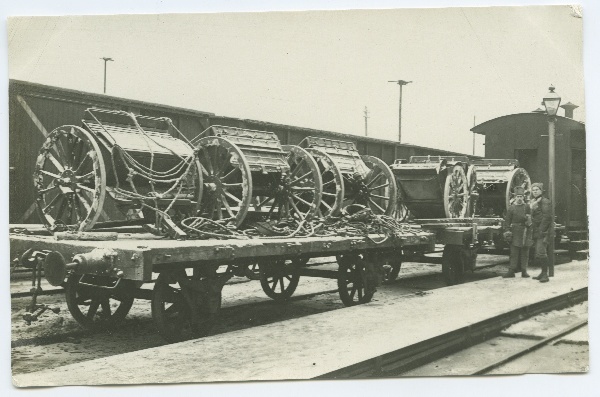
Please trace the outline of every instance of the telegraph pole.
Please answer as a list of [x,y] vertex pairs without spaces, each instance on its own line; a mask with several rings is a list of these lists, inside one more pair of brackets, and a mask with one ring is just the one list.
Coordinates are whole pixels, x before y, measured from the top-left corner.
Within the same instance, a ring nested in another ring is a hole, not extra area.
[[365,136],[368,136],[368,118],[371,118],[368,115],[369,112],[367,107],[365,106],[364,112],[364,116],[363,116],[365,120]]
[[399,99],[399,118],[398,141],[401,142],[401,124],[402,104],[402,87],[407,84],[412,83],[412,81],[396,80],[392,81],[387,81],[390,82],[395,83],[399,85],[399,94],[400,92]]
[[112,58],[108,57],[101,57],[103,58],[99,58],[104,60],[104,88],[103,92],[105,95],[106,91],[106,80],[107,62],[110,61],[114,61]]

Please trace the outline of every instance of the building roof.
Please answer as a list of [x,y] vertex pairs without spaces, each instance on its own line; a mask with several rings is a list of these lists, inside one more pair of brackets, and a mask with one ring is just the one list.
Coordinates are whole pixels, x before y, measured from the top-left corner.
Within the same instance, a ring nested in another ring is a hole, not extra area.
[[[486,121],[471,128],[471,131],[478,134],[485,135],[488,128],[499,121],[503,121],[510,118],[520,117],[521,118],[534,120],[536,121],[545,120],[547,117],[545,113],[531,112],[526,113],[519,113],[506,115],[502,116]],[[580,126],[580,129],[585,129],[585,123],[569,118],[562,116],[556,116],[557,119],[567,123],[574,123]]]

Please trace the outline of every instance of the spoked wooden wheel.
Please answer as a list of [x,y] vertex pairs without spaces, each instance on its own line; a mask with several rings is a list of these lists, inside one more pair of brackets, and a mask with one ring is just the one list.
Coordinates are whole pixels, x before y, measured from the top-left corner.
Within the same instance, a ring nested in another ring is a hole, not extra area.
[[444,198],[444,206],[446,217],[451,218],[464,218],[468,208],[469,201],[468,182],[464,170],[461,165],[456,165],[449,170],[445,181]]
[[338,279],[337,281],[340,298],[345,306],[352,306],[364,303],[370,302],[373,296],[375,291],[367,288],[367,281],[365,271],[365,265],[363,260],[358,257],[352,257],[346,258],[342,256],[338,258],[339,269],[338,267]]
[[467,211],[467,215],[471,217],[475,215],[477,207],[477,204],[479,196],[477,180],[477,174],[474,165],[470,165],[468,169],[466,177],[467,177],[469,197],[469,207]]
[[271,207],[268,211],[268,218],[278,220],[293,219],[299,222],[313,217],[317,212],[321,202],[322,180],[317,163],[305,150],[297,146],[282,146],[287,153],[287,161],[290,167],[289,173],[282,176],[278,184],[269,191],[267,196],[261,198],[258,208],[265,207]]
[[60,127],[52,131],[47,137],[37,158],[33,175],[34,185],[36,194],[37,208],[41,220],[50,231],[73,230],[83,231],[92,229],[101,214],[105,198],[106,176],[105,164],[99,147],[93,136],[85,130],[79,127],[69,125]]
[[261,286],[266,295],[277,301],[283,301],[288,299],[292,296],[296,289],[300,278],[297,265],[294,263],[287,263],[284,261],[279,261],[272,263],[260,263],[260,278]]
[[375,215],[386,215],[391,216],[395,210],[397,190],[396,185],[395,178],[390,168],[381,160],[373,156],[363,155],[361,158],[369,170],[365,178],[359,178],[355,176],[351,178],[345,177],[344,182],[345,194],[344,207],[354,204],[364,205],[371,209]]
[[[217,302],[208,302],[216,306],[216,310],[211,311],[208,305],[202,299],[200,294],[190,294],[186,297],[178,280],[194,278],[196,276],[188,276],[184,270],[168,272],[161,272],[156,281],[153,291],[151,305],[153,321],[160,335],[169,342],[175,342],[205,336],[215,323],[221,304],[221,296],[219,292]],[[192,317],[192,307],[189,300],[193,301],[197,311]],[[195,323],[193,317],[197,318]]]
[[213,220],[231,221],[235,226],[240,226],[246,217],[252,197],[252,178],[247,160],[239,148],[227,139],[220,137],[204,137],[198,141],[197,146],[200,150],[199,159],[202,166],[203,178],[203,189],[200,209],[203,216]]
[[67,280],[65,288],[65,295],[68,308],[74,319],[83,326],[89,329],[99,329],[110,328],[123,320],[132,306],[134,299],[131,294],[132,290],[135,286],[131,281],[93,275],[84,275],[72,273]]
[[525,200],[527,203],[530,199],[531,189],[531,181],[529,176],[526,170],[522,168],[516,168],[509,174],[508,181],[505,195],[506,211],[514,200],[514,191],[515,187],[522,187],[525,192]]
[[323,188],[320,205],[318,213],[320,217],[336,216],[340,214],[344,196],[343,176],[340,170],[329,155],[322,151],[314,148],[305,149],[316,161],[320,172],[323,184]]

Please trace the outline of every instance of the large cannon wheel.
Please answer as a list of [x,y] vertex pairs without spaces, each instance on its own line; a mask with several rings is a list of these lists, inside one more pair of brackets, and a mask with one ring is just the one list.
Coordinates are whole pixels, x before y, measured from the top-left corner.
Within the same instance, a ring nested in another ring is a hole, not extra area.
[[449,170],[449,172],[446,178],[444,192],[444,205],[445,213],[447,218],[464,218],[469,206],[469,199],[468,182],[463,168],[461,165],[457,164]]
[[305,149],[316,161],[321,175],[323,186],[319,215],[323,217],[334,216],[339,215],[342,205],[344,197],[344,192],[343,177],[341,172],[329,155],[322,151],[314,148]]
[[514,187],[523,187],[525,192],[525,201],[528,202],[530,197],[531,187],[531,181],[529,176],[526,170],[522,168],[515,168],[510,174],[508,178],[507,188],[505,194],[506,208],[507,210],[514,200]]
[[345,177],[344,183],[350,186],[344,186],[346,196],[344,202],[344,206],[355,204],[360,204],[368,207],[372,210],[374,214],[391,216],[394,212],[396,207],[396,198],[397,190],[394,176],[391,170],[387,164],[378,158],[372,156],[364,155],[361,157],[368,169],[367,175],[363,178]]
[[233,222],[236,226],[240,226],[244,220],[248,211],[252,197],[252,177],[248,163],[244,155],[238,147],[227,139],[220,137],[203,137],[196,144],[199,151],[199,159],[202,166],[203,178],[203,194],[200,208],[203,216],[213,220],[227,220]]
[[68,125],[56,128],[47,137],[37,158],[33,175],[37,206],[37,210],[41,220],[50,231],[73,230],[84,231],[92,229],[101,214],[106,192],[106,169],[100,149],[94,137],[88,132],[80,127]]
[[282,146],[287,153],[286,159],[290,167],[289,173],[283,176],[276,186],[271,190],[267,196],[261,197],[257,208],[269,208],[267,218],[276,220],[293,219],[299,222],[313,217],[317,212],[321,204],[322,180],[318,165],[311,155],[305,149],[292,145]]

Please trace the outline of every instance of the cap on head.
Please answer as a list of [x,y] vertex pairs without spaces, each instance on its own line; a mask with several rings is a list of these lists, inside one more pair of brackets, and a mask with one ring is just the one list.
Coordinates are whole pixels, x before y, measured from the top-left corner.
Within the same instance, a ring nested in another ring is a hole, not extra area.
[[518,186],[514,188],[514,195],[524,195],[525,193],[524,188],[522,187]]
[[542,191],[544,191],[543,187],[543,183],[537,182],[538,183],[533,183],[532,186],[532,190],[535,187],[539,188]]

